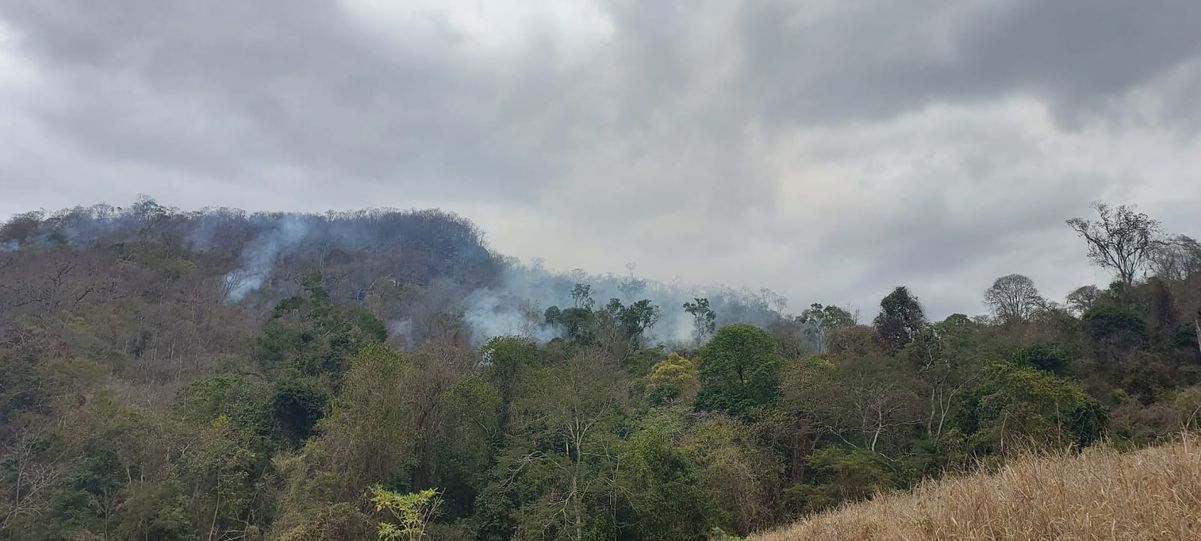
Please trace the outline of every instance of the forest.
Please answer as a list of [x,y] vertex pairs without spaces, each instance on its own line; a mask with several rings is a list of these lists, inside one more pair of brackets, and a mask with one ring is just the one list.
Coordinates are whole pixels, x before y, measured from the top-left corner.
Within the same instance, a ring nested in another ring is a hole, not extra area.
[[126,208],[103,205],[15,215],[0,227],[0,538],[16,540],[535,540],[734,539],[817,512],[947,475],[988,467],[1029,449],[1083,449],[1102,441],[1122,450],[1137,450],[1200,427],[1201,400],[1201,244],[1129,206],[1096,203],[1089,217],[1063,217],[1080,239],[1080,255],[1113,274],[1114,282],[1045,297],[1030,278],[1004,270],[980,296],[990,313],[928,318],[916,292],[901,284],[881,298],[878,314],[861,315],[828,299],[806,299],[799,315],[770,290],[670,286],[628,275],[556,273],[497,254],[470,220],[441,210],[374,210],[318,214],[252,213],[226,208],[184,212],[144,197]]

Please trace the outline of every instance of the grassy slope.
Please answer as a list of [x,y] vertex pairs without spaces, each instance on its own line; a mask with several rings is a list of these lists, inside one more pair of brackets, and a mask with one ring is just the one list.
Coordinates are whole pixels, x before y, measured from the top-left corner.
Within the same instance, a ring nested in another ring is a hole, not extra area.
[[1087,540],[1201,540],[1201,438],[1189,437],[1172,444],[1123,454],[1106,448],[1091,449],[1078,456],[1033,456],[1016,462],[991,475],[979,474],[927,483],[909,493],[885,495],[831,512],[814,516],[775,531],[751,536],[758,541],[794,540],[1016,540],[1039,539]]

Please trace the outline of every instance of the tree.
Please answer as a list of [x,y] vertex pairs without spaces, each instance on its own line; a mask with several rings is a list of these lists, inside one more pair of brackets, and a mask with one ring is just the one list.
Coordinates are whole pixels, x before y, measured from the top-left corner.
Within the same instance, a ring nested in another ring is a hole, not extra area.
[[780,363],[775,342],[769,334],[755,326],[747,324],[733,324],[722,327],[700,351],[701,360],[699,370],[701,387],[695,403],[698,410],[720,411],[737,416],[745,416],[754,408],[772,401],[779,395],[779,377]]
[[1077,315],[1080,315],[1088,311],[1092,306],[1103,298],[1105,293],[1095,286],[1091,285],[1078,287],[1066,296],[1067,308]]
[[919,387],[927,399],[926,430],[927,438],[934,443],[941,439],[948,420],[978,376],[982,364],[975,351],[981,340],[981,327],[961,314],[955,314],[938,323],[925,327],[905,351]]
[[591,298],[592,286],[576,282],[573,287],[571,292],[574,308],[590,310],[595,306],[595,301]]
[[1026,323],[1039,308],[1045,306],[1046,302],[1039,294],[1032,280],[1024,275],[1016,274],[1010,274],[996,279],[993,284],[985,293],[985,303],[990,306],[993,313],[1002,323],[1009,324]]
[[1136,212],[1133,206],[1121,205],[1115,208],[1099,201],[1091,204],[1098,214],[1098,220],[1092,221],[1076,218],[1069,219],[1066,223],[1084,239],[1088,246],[1088,256],[1097,265],[1117,272],[1122,283],[1131,284],[1159,244],[1156,238],[1160,226],[1159,222],[1142,213]]
[[[595,529],[607,527],[612,515],[615,462],[620,452],[620,442],[613,433],[627,395],[627,383],[615,360],[604,356],[600,350],[592,348],[547,366],[522,383],[515,393],[514,414],[496,467],[497,481],[482,491],[476,506],[488,507],[508,499],[511,507],[495,514],[507,516],[485,518],[486,538],[542,538],[541,532],[556,530],[562,538],[580,541],[589,537]],[[515,533],[503,531],[514,527]]]
[[1184,280],[1195,273],[1201,273],[1201,243],[1187,235],[1179,235],[1172,238],[1161,241],[1154,247],[1149,255],[1151,274],[1166,280]]
[[1081,446],[1090,444],[1098,438],[1107,420],[1105,410],[1077,384],[1037,369],[1022,367],[1012,363],[1003,362],[992,365],[986,371],[981,381],[969,396],[959,419],[959,426],[980,451],[1003,452],[1016,441],[1019,449],[1031,444],[1057,446],[1074,445]]
[[684,454],[679,441],[674,441],[661,419],[653,418],[631,436],[621,458],[621,486],[629,501],[633,519],[628,527],[632,534],[630,538],[652,540],[701,539],[713,517],[712,500],[705,495],[693,465]]
[[660,315],[660,309],[649,300],[643,299],[635,302],[627,307],[622,304],[619,299],[614,298],[610,300],[607,308],[614,317],[630,340],[636,344],[648,329],[658,322]]
[[425,536],[426,529],[437,512],[440,503],[439,492],[435,489],[429,489],[407,494],[401,494],[386,489],[379,485],[374,485],[370,490],[370,499],[377,512],[387,511],[397,523],[387,522],[380,522],[378,528],[378,538],[382,541],[394,541],[398,540],[419,541]]
[[893,354],[912,341],[916,335],[926,323],[924,312],[916,297],[912,296],[906,286],[899,286],[881,301],[881,312],[875,319],[873,323],[879,339],[887,352]]
[[698,374],[694,363],[674,352],[669,354],[667,358],[655,364],[647,378],[648,388],[648,394],[652,403],[657,404],[669,403],[679,398],[692,399],[697,391],[699,386]]
[[1018,352],[1014,358],[1014,362],[1018,365],[1037,369],[1056,374],[1062,374],[1067,368],[1070,362],[1070,358],[1067,353],[1053,343],[1043,343],[1028,347]]
[[310,379],[304,378],[294,378],[278,383],[272,402],[272,413],[277,429],[286,441],[294,445],[299,444],[312,435],[314,428],[325,412],[328,396],[324,390]]
[[850,312],[834,305],[824,306],[818,303],[813,303],[797,317],[798,322],[805,325],[805,333],[813,339],[819,353],[826,353],[828,346],[829,334],[836,329],[852,326],[856,323],[855,318]]
[[1086,332],[1099,352],[1105,354],[1111,361],[1115,361],[1124,352],[1146,345],[1149,339],[1149,335],[1146,323],[1138,314],[1124,307],[1118,306],[1110,306],[1102,304],[1094,307],[1084,314],[1082,318]]
[[1199,351],[1201,351],[1201,309],[1198,309],[1196,316],[1194,320],[1194,327],[1196,335]]
[[632,299],[646,289],[647,284],[646,280],[637,278],[634,274],[635,264],[630,263],[626,265],[629,274],[627,278],[620,283],[618,287],[627,301]]
[[863,356],[849,355],[837,357],[815,356],[789,367],[784,376],[786,383],[782,392],[782,408],[794,417],[803,419],[820,434],[834,437],[839,443],[879,453],[896,447],[897,435],[911,432],[911,428],[918,420],[918,398],[914,393],[909,374],[904,373],[894,359],[878,353]]
[[695,298],[693,302],[685,302],[683,305],[684,310],[694,318],[694,328],[693,332],[694,340],[699,344],[714,333],[716,326],[716,315],[710,306],[710,302],[708,298],[701,297]]
[[828,446],[816,451],[809,456],[807,462],[813,475],[808,483],[791,488],[787,493],[790,499],[800,500],[806,512],[817,512],[831,508],[843,502],[866,499],[879,492],[896,487],[897,483],[895,467],[881,455],[868,450]]
[[331,488],[342,489],[341,496],[348,496],[381,479],[409,479],[418,462],[417,450],[421,435],[414,390],[416,378],[412,360],[380,344],[371,344],[354,356],[341,390],[334,400],[331,413],[319,422],[320,441],[305,447],[331,476]]

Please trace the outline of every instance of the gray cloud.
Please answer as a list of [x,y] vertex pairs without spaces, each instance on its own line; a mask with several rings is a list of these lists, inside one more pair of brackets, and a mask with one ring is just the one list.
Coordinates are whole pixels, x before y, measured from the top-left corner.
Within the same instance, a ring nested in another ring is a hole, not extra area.
[[491,7],[475,2],[272,1],[245,3],[49,0],[13,0],[0,5],[0,115],[8,123],[0,148],[0,215],[104,200],[123,204],[141,192],[188,209],[211,205],[303,210],[373,206],[442,206],[477,220],[500,251],[525,258],[542,257],[554,268],[615,272],[629,262],[659,281],[770,287],[791,298],[795,307],[815,301],[856,305],[868,313],[893,284],[908,283],[936,314],[979,311],[980,292],[998,275],[1022,271],[1051,296],[1107,276],[1090,268],[1062,219],[1085,213],[1091,199],[1137,202],[1175,231],[1200,234],[1201,128],[1201,4],[1190,1],[987,0],[896,2],[857,0],[652,2],[517,2]]

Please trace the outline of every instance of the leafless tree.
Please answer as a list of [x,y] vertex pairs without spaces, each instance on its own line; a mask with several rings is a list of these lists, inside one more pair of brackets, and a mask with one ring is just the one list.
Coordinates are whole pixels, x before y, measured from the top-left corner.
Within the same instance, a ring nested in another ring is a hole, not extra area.
[[1068,309],[1077,315],[1081,315],[1090,308],[1104,296],[1104,292],[1092,285],[1086,285],[1076,289],[1067,295],[1066,300]]
[[1149,255],[1150,263],[1150,274],[1165,280],[1184,280],[1195,273],[1201,273],[1201,243],[1187,235],[1180,235],[1159,242]]
[[1160,226],[1159,222],[1142,213],[1136,212],[1134,206],[1121,205],[1115,208],[1099,201],[1091,204],[1098,214],[1098,219],[1092,221],[1079,218],[1068,219],[1066,223],[1084,239],[1088,246],[1088,255],[1098,266],[1114,269],[1123,283],[1131,284],[1159,242],[1156,238]]
[[996,279],[991,287],[985,291],[985,301],[990,307],[996,317],[1004,323],[1022,323],[1028,321],[1035,311],[1046,304],[1046,300],[1041,297],[1032,280],[1022,274],[1010,274]]

